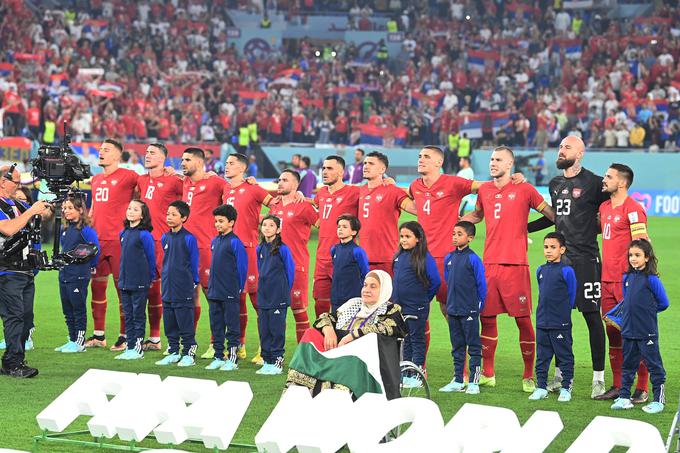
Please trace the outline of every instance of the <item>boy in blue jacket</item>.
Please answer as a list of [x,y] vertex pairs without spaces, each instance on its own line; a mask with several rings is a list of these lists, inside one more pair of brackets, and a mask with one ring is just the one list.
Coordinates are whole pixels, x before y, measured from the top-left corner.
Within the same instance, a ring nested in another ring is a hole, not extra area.
[[[211,370],[220,369],[224,371],[230,371],[238,369],[238,349],[240,337],[239,308],[240,295],[243,290],[247,277],[248,261],[246,250],[241,240],[234,234],[233,230],[237,215],[236,209],[230,205],[221,205],[213,210],[213,215],[215,219],[215,227],[218,233],[211,243],[211,251],[212,257],[207,295],[209,306],[210,326],[213,337],[214,359],[205,369]],[[225,360],[225,330],[228,347],[228,354]]]
[[643,239],[638,239],[631,242],[628,253],[629,261],[629,269],[623,278],[623,310],[621,318],[621,334],[623,341],[622,387],[619,392],[619,396],[610,408],[615,410],[630,409],[634,407],[630,399],[630,390],[642,357],[649,371],[653,388],[653,401],[642,408],[646,413],[655,414],[663,411],[665,403],[665,385],[666,375],[659,349],[657,313],[666,310],[669,306],[669,299],[657,273],[657,260],[650,242]]
[[337,309],[351,298],[360,297],[365,277],[369,270],[368,258],[364,250],[355,241],[361,227],[359,219],[355,216],[345,214],[338,217],[337,222],[337,233],[340,243],[332,246],[330,251],[333,265],[333,269],[331,289],[331,301],[332,311],[337,311]]
[[[195,339],[194,316],[194,304],[193,300],[194,288],[199,284],[199,255],[197,241],[193,235],[183,227],[190,214],[189,205],[181,200],[171,202],[167,210],[166,221],[170,231],[162,236],[161,241],[164,253],[162,275],[162,288],[163,318],[165,333],[169,343],[168,355],[161,360],[156,362],[156,365],[168,365],[176,363],[182,367],[195,365],[195,356],[197,345]],[[180,340],[184,348],[180,356]]]
[[529,396],[529,400],[540,400],[548,397],[547,383],[548,373],[553,356],[560,365],[562,376],[562,387],[558,398],[558,402],[567,402],[571,400],[571,392],[574,373],[574,363],[572,333],[571,312],[575,305],[577,282],[573,268],[562,262],[562,256],[566,251],[566,242],[564,236],[558,232],[552,232],[545,235],[543,252],[547,262],[539,267],[536,272],[539,290],[539,299],[536,314],[536,336],[537,348],[535,369],[537,380],[537,386],[533,393]]
[[286,314],[291,302],[290,296],[295,274],[295,264],[290,249],[281,241],[281,221],[277,216],[269,215],[261,221],[261,240],[256,250],[259,275],[258,280],[258,311],[259,319],[258,328],[260,337],[261,353],[264,362],[264,366],[256,374],[274,375],[281,374],[283,370],[285,347]]
[[[464,391],[468,394],[480,394],[479,379],[481,372],[481,341],[479,331],[479,315],[483,307],[487,292],[484,266],[478,255],[470,249],[469,245],[476,233],[475,225],[467,221],[460,221],[455,225],[453,235],[453,245],[457,248],[445,257],[444,264],[444,277],[447,283],[447,299],[446,306],[454,366],[454,378],[450,383],[438,390],[442,392],[460,392]],[[466,349],[469,356],[469,383],[466,390],[464,382],[464,370],[466,354]]]

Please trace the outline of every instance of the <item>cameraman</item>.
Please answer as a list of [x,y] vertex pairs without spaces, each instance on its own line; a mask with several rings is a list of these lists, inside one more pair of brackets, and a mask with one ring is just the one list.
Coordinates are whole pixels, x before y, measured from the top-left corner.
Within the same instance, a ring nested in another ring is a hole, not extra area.
[[[1,374],[19,378],[30,378],[38,375],[38,370],[27,366],[24,360],[25,351],[24,346],[29,334],[29,330],[33,323],[34,279],[34,270],[26,259],[26,248],[13,254],[0,251],[0,315],[4,324],[4,332],[7,350],[2,358]],[[13,199],[20,184],[20,173],[13,167],[0,167],[0,234],[3,239],[9,239],[23,230],[35,215],[41,215],[48,210],[50,205],[42,200],[30,206]]]

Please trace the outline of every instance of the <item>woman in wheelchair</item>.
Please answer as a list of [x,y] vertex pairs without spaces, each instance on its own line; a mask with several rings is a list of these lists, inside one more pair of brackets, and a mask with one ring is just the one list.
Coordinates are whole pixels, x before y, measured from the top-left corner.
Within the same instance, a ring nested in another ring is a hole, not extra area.
[[399,396],[400,371],[399,366],[400,356],[398,340],[404,338],[408,332],[400,306],[389,301],[392,293],[392,281],[389,274],[380,270],[374,270],[366,275],[360,297],[350,299],[335,312],[322,314],[307,331],[301,340],[300,346],[296,350],[290,365],[286,387],[297,385],[308,387],[314,397],[322,390],[332,388],[350,391],[356,398],[362,393],[355,374],[347,369],[338,369],[339,364],[348,362],[334,362],[318,355],[311,356],[305,353],[310,350],[303,343],[312,343],[318,352],[322,353],[341,347],[372,333],[377,334],[378,348],[380,359],[380,372],[385,393],[389,399]]

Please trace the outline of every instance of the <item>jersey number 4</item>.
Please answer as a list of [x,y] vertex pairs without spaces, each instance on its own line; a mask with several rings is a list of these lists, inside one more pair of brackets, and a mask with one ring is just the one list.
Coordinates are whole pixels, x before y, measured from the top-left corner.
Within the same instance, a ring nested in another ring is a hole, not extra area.
[[101,187],[96,189],[95,194],[95,201],[102,202],[107,202],[109,199],[109,188],[107,187]]

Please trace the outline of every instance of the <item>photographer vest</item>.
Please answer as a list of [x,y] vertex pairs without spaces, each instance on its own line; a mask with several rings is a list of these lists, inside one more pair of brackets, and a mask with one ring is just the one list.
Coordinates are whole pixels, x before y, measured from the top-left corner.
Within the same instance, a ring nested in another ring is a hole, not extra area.
[[[24,253],[30,244],[29,235],[25,228],[10,237],[0,234],[0,271],[25,271],[33,269],[24,258]],[[20,215],[28,209],[26,206],[19,202],[15,202],[13,206],[4,199],[0,198],[0,209],[10,220],[18,217],[16,212]]]

